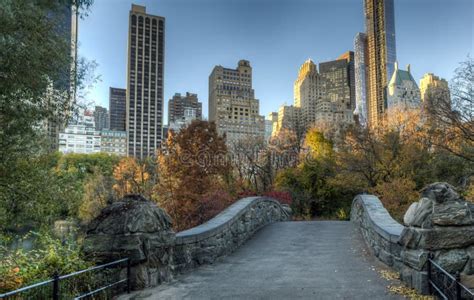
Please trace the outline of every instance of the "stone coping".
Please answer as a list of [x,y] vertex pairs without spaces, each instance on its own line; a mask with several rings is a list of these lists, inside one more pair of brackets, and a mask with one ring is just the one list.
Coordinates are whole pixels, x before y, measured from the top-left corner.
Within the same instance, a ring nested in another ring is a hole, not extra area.
[[268,197],[248,197],[239,200],[224,210],[216,216],[207,222],[184,231],[178,232],[176,235],[176,244],[183,244],[194,243],[205,239],[211,237],[227,228],[237,219],[243,214],[252,206],[260,202],[273,202],[283,209],[278,201]]
[[383,237],[388,240],[396,243],[399,239],[402,232],[405,227],[392,218],[381,202],[376,196],[372,195],[364,194],[355,196],[353,203],[353,208],[355,203],[355,202],[359,201],[364,209],[364,213],[370,222],[373,226],[374,230]]

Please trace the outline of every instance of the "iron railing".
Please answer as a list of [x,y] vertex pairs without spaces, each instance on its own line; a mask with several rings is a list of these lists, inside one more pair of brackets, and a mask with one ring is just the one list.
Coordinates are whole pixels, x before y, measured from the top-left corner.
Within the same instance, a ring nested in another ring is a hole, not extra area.
[[55,300],[84,299],[90,298],[93,299],[108,299],[117,294],[125,291],[130,293],[130,258],[126,258],[96,266],[69,274],[60,276],[56,274],[51,279],[37,283],[12,291],[0,295],[0,299],[16,300],[31,299],[51,299]]
[[430,294],[436,295],[440,298],[446,300],[461,300],[465,299],[474,300],[474,292],[463,285],[460,281],[460,277],[459,273],[453,276],[445,270],[438,264],[433,260],[434,256],[430,253],[427,263],[428,286]]

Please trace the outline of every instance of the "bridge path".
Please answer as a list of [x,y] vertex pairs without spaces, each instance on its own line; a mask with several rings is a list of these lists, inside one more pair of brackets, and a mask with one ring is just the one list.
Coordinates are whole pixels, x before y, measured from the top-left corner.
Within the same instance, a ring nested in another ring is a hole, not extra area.
[[204,265],[188,273],[179,276],[173,281],[148,290],[140,291],[127,296],[123,296],[119,299],[372,299],[403,299],[402,297],[390,294],[387,289],[390,282],[380,277],[378,270],[387,269],[368,252],[360,234],[350,222],[328,221],[311,221],[309,222],[284,222],[274,223],[263,228],[231,255],[220,259],[212,265]]

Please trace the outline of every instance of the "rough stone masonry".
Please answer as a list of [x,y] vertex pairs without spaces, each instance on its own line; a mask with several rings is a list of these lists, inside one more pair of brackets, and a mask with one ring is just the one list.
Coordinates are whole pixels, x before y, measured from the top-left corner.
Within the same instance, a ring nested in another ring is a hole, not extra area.
[[430,252],[434,257],[434,261],[451,274],[460,274],[462,283],[470,288],[474,288],[474,205],[465,201],[455,190],[452,186],[446,183],[434,183],[422,190],[421,199],[410,206],[404,217],[405,227],[392,219],[377,197],[369,195],[359,195],[354,200],[350,219],[359,226],[362,234],[376,256],[388,265],[399,271],[402,280],[422,293],[427,293],[428,289],[426,263]]
[[134,290],[155,286],[164,281],[170,280],[174,274],[188,270],[205,263],[212,263],[219,257],[230,253],[243,243],[259,229],[269,223],[288,220],[291,212],[289,208],[270,198],[264,197],[252,197],[241,199],[212,219],[201,225],[176,234],[172,229],[172,222],[169,216],[153,202],[147,200],[141,196],[130,195],[104,209],[98,217],[90,224],[84,242],[84,253],[99,263],[107,262],[128,256],[131,260],[131,285]]

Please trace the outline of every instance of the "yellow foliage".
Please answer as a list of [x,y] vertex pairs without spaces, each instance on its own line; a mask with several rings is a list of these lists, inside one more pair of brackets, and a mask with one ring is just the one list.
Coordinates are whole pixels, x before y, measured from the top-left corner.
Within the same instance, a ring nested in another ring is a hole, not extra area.
[[419,194],[416,190],[416,185],[414,181],[410,179],[406,178],[396,178],[390,182],[383,182],[379,183],[373,188],[369,189],[370,192],[375,194],[379,196],[384,206],[390,213],[395,219],[401,220],[405,212],[411,203],[416,202],[419,198]]

